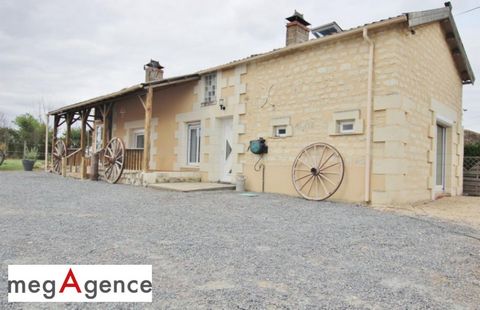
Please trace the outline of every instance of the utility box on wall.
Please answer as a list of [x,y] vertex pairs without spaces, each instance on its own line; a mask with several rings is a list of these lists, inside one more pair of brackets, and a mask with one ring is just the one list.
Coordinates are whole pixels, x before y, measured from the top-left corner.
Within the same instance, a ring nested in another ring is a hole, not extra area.
[[266,141],[261,136],[260,138],[255,140],[251,140],[249,146],[250,151],[254,154],[260,155],[263,154],[268,153],[268,146],[266,145]]

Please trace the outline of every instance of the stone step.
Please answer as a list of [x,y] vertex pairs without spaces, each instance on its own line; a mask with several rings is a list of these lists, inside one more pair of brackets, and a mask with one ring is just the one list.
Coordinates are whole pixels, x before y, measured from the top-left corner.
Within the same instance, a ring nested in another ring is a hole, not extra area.
[[179,182],[175,183],[165,183],[149,184],[148,187],[156,189],[175,191],[186,192],[204,191],[221,190],[234,190],[236,186],[233,184],[214,183],[202,182]]
[[143,178],[144,184],[150,184],[169,183],[192,182],[201,182],[201,176],[199,172],[195,171],[168,171],[164,172],[162,171],[160,172],[149,172],[143,174]]

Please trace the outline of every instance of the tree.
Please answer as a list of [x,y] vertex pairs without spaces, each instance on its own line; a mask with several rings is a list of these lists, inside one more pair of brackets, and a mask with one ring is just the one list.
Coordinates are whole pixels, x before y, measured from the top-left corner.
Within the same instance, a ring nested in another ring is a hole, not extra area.
[[[80,146],[81,128],[71,128],[70,137],[70,147],[72,148],[76,148],[80,147]],[[66,139],[66,133],[65,131],[62,137],[64,139]]]
[[8,137],[8,131],[6,119],[4,113],[0,112],[0,145],[2,144],[6,144]]
[[16,117],[13,123],[18,127],[17,132],[20,140],[25,141],[29,145],[38,145],[43,139],[45,131],[45,124],[41,122],[30,114],[28,113]]

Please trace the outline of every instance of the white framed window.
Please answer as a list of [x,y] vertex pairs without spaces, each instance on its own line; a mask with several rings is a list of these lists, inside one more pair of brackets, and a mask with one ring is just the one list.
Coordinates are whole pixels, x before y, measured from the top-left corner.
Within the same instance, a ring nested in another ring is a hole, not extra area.
[[187,146],[187,165],[198,165],[200,162],[200,154],[201,132],[201,126],[199,121],[194,123],[189,123],[187,126],[187,139],[188,137]]
[[212,104],[216,101],[217,83],[217,76],[216,72],[212,73],[211,73],[204,76],[204,86],[205,84],[204,91],[204,103],[205,105]]
[[445,190],[446,158],[446,144],[447,128],[442,125],[437,123],[436,142],[436,167],[435,176],[436,182],[435,184],[439,190],[443,191]]
[[142,149],[144,148],[144,130],[142,129],[138,129],[140,130],[135,130],[133,133],[133,148]]
[[286,137],[287,135],[287,126],[285,125],[277,125],[279,126],[274,126],[274,136],[277,137]]
[[333,113],[332,118],[328,125],[328,129],[329,135],[335,136],[342,135],[346,135],[363,134],[363,121],[360,117],[360,110],[356,109],[354,110],[338,111]]
[[337,121],[338,125],[338,132],[341,133],[353,133],[354,131],[354,125],[355,121],[352,119],[348,119],[350,120],[341,120]]

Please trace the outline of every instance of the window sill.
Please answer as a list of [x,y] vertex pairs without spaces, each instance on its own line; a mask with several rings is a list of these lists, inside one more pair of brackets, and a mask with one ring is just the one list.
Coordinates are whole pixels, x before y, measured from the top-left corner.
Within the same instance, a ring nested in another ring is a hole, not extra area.
[[187,164],[182,166],[182,167],[187,168],[198,168],[200,167],[200,163],[196,164],[192,164],[194,163],[190,164]]
[[200,105],[202,107],[211,106],[216,104],[216,101],[211,101],[209,102],[201,102]]
[[363,132],[352,132],[348,133],[331,133],[328,135],[333,136],[343,136],[358,135],[363,135]]
[[179,169],[181,171],[199,171],[200,167],[199,165],[182,165],[184,166],[180,166]]
[[284,139],[292,137],[292,135],[289,135],[285,136],[271,136],[270,139]]

